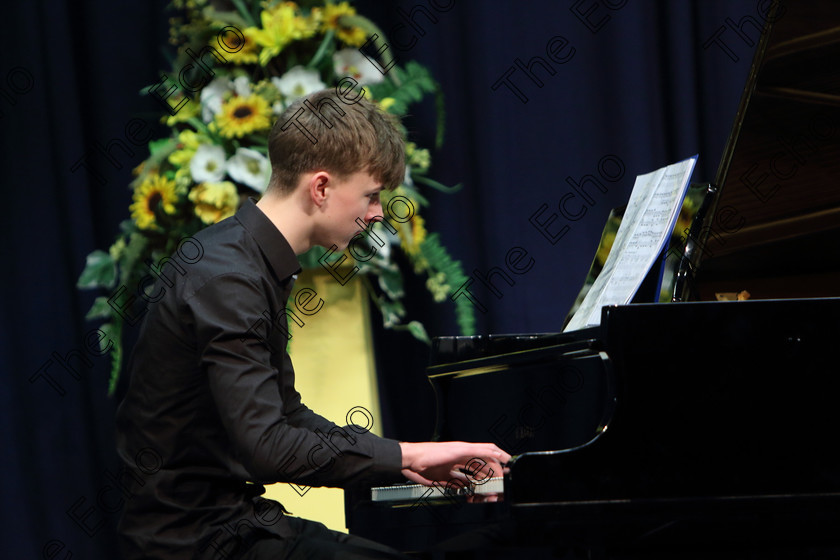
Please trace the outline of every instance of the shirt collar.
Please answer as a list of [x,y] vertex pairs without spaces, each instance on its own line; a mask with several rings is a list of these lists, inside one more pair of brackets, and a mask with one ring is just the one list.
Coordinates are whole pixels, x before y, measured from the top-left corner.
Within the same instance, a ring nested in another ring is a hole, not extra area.
[[254,198],[248,198],[236,214],[236,218],[251,235],[254,239],[276,275],[281,280],[297,274],[302,268],[291,246],[282,234],[266,215],[257,207]]

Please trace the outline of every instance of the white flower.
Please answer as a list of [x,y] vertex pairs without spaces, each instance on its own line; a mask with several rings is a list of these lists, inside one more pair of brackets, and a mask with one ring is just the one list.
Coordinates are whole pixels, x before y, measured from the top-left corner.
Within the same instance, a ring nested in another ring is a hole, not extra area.
[[361,84],[374,84],[383,81],[383,74],[357,49],[342,49],[333,54],[333,59],[335,72],[338,77],[351,77]]
[[268,185],[271,172],[270,164],[268,159],[260,153],[254,150],[240,147],[232,157],[227,161],[227,173],[234,180],[250,187],[258,192],[263,193]]
[[222,180],[226,172],[225,152],[222,147],[210,144],[200,144],[190,162],[190,170],[192,178],[196,183],[209,182],[218,182]]
[[247,97],[252,93],[251,87],[251,82],[247,76],[239,76],[233,80],[233,89],[237,96]]
[[233,84],[229,78],[216,78],[203,88],[200,95],[200,100],[202,108],[202,119],[206,122],[210,122],[221,110],[225,94],[233,89]]
[[327,86],[322,82],[318,71],[304,68],[303,66],[295,66],[288,71],[280,78],[275,77],[271,79],[272,83],[281,93],[285,99],[290,100],[305,96],[316,91],[323,89]]

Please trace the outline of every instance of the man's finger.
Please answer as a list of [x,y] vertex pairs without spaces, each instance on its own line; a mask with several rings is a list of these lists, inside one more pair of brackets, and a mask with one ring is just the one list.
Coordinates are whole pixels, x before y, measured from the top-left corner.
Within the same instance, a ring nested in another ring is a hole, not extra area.
[[434,482],[425,478],[417,473],[406,468],[407,469],[402,469],[402,473],[405,477],[413,482],[427,486],[433,486]]

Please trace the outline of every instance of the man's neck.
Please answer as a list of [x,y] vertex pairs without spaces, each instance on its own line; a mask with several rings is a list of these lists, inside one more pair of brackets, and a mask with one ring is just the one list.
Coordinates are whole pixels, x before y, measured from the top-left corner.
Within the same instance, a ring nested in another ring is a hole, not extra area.
[[293,193],[283,197],[278,196],[272,193],[266,193],[257,203],[258,208],[265,214],[286,239],[296,254],[299,255],[307,251],[312,247],[311,234],[307,226],[310,222],[307,217],[304,209]]

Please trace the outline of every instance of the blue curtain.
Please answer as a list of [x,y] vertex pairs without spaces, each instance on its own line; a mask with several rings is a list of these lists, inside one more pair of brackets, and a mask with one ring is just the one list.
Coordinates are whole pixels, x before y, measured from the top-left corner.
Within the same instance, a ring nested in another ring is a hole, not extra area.
[[[434,152],[431,176],[445,184],[463,184],[456,194],[431,193],[428,224],[473,278],[469,294],[476,300],[480,333],[557,331],[581,286],[610,209],[627,201],[635,176],[699,153],[694,179],[712,182],[757,42],[763,2],[752,0],[530,0],[418,0],[391,2],[360,0],[355,5],[392,37],[398,61],[415,59],[429,67],[446,92],[447,127],[444,147]],[[5,456],[2,479],[2,543],[8,558],[116,558],[114,531],[121,499],[111,423],[117,400],[106,397],[107,359],[90,350],[94,325],[83,318],[95,295],[78,292],[74,286],[89,251],[108,248],[130,202],[130,169],[145,159],[145,147],[132,142],[139,121],[154,138],[158,109],[138,91],[157,80],[166,63],[160,51],[168,36],[163,0],[128,3],[42,0],[8,5],[0,69],[0,109],[2,184],[6,213],[2,221],[2,301],[0,440]],[[381,373],[390,432],[409,439],[424,437],[411,419],[431,414],[429,395],[403,408],[422,375],[424,350],[410,347],[412,379]],[[454,314],[444,305],[427,312],[421,296],[409,305],[436,335],[455,333]],[[430,101],[415,108],[407,124],[422,146],[434,145],[434,105]],[[567,207],[570,219],[559,214],[558,203],[567,192],[576,194]],[[393,357],[387,371],[400,367]]]
[[[635,176],[700,153],[694,180],[712,182],[733,119],[763,21],[760,2],[617,0],[547,0],[522,3],[503,0],[464,2],[438,0],[434,2],[402,2],[385,10],[383,30],[409,49],[393,49],[402,59],[416,59],[430,67],[446,92],[447,129],[444,148],[433,155],[433,176],[448,184],[464,184],[456,195],[432,195],[431,228],[442,233],[443,240],[472,276],[480,333],[557,331],[584,281],[610,209],[627,202]],[[433,143],[433,105],[428,103],[410,121],[425,146]],[[571,220],[563,217],[557,206],[566,192],[576,195],[565,205]]]

